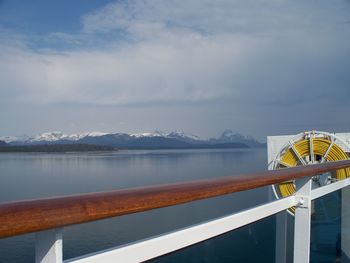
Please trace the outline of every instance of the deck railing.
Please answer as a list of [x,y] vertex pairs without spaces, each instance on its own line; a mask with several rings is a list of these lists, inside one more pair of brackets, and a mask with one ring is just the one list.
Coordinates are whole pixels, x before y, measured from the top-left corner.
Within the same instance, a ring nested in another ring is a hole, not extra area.
[[322,196],[350,185],[350,179],[341,180],[319,188],[312,189],[312,176],[350,167],[350,160],[345,160],[272,171],[267,171],[236,176],[229,176],[218,178],[132,189],[58,197],[36,200],[0,203],[0,238],[9,237],[22,234],[36,232],[36,262],[63,262],[62,251],[62,227],[77,224],[113,217],[161,208],[233,193],[284,182],[291,180],[296,180],[297,191],[294,195],[258,206],[227,216],[170,233],[138,242],[94,253],[65,261],[66,262],[140,262],[166,254],[222,234],[295,206],[294,262],[309,262],[311,217],[311,201]]

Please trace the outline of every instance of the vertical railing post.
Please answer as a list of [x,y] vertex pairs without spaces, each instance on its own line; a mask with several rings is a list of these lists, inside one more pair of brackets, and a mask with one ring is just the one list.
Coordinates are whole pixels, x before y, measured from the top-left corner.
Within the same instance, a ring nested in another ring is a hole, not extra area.
[[295,218],[294,241],[294,263],[308,263],[310,259],[310,246],[311,224],[311,201],[310,197],[312,182],[312,178],[304,178],[296,181],[296,193],[295,195],[298,202],[295,212]]
[[62,228],[57,228],[59,229],[54,229],[45,231],[37,232],[35,235],[35,263],[63,263],[62,242]]

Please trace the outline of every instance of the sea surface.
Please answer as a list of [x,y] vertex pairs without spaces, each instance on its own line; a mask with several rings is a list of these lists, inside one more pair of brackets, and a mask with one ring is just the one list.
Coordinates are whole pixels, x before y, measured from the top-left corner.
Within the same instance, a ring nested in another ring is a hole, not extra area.
[[[0,154],[0,198],[1,202],[103,191],[178,182],[240,174],[266,170],[267,164],[266,149],[222,149],[218,150],[164,150],[122,151],[103,153],[77,153],[55,154],[22,153]],[[268,187],[257,189],[196,202],[89,223],[63,228],[64,259],[71,258],[150,237],[230,214],[266,202],[268,198]],[[275,242],[275,217],[270,217],[231,232],[171,254],[152,260],[154,262],[273,262]],[[34,233],[0,240],[0,262],[9,263],[34,262]]]

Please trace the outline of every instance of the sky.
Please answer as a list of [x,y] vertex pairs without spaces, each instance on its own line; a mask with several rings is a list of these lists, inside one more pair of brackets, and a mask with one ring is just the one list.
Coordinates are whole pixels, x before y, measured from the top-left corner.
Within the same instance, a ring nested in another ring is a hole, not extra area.
[[31,134],[53,131],[72,133],[86,131],[117,132],[139,132],[180,130],[204,137],[216,137],[226,129],[253,136],[262,141],[269,135],[294,134],[307,130],[320,130],[332,132],[350,132],[350,0],[215,0],[165,0],[109,1],[63,0],[59,1],[47,0],[0,0],[0,136]]

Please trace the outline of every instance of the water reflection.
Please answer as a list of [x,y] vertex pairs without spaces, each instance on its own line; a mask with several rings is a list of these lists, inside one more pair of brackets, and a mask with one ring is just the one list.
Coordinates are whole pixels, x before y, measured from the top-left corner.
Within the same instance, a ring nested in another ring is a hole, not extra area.
[[[102,191],[116,189],[216,177],[262,170],[266,170],[266,149],[226,150],[170,150],[148,151],[123,151],[110,153],[68,154],[0,154],[0,201],[27,199],[76,193]],[[265,188],[196,202],[152,211],[65,228],[64,233],[64,257],[68,258],[148,237],[225,215],[267,201],[267,192]],[[31,262],[33,258],[33,241],[32,234],[20,237],[0,240],[0,262]],[[257,243],[260,234],[253,225],[240,233],[253,240],[253,245]],[[271,235],[271,243],[275,235]]]

